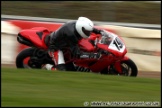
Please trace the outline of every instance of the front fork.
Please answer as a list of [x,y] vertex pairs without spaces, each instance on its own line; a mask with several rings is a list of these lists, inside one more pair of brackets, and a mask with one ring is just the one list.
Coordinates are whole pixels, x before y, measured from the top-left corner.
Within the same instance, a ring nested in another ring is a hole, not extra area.
[[129,59],[127,56],[124,56],[123,59],[117,62],[115,62],[114,66],[118,73],[121,74],[122,74],[122,69],[121,62]]

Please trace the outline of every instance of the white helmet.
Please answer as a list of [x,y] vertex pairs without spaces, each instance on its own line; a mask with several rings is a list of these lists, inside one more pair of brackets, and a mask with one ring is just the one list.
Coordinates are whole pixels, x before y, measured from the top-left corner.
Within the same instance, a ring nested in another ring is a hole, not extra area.
[[80,35],[80,36],[84,38],[88,38],[89,37],[91,32],[92,32],[94,26],[93,22],[89,19],[85,17],[79,17],[77,21],[76,20],[76,24],[75,27],[77,31]]

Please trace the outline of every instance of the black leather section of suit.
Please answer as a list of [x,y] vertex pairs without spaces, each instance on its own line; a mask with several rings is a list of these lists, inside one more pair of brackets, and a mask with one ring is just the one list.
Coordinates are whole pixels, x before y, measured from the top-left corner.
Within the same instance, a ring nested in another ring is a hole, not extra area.
[[76,31],[75,29],[75,25],[76,21],[71,21],[66,23],[57,30],[56,31],[51,33],[50,38],[50,42],[49,49],[52,50],[52,49],[56,50],[60,49],[60,50],[64,48],[65,47],[72,47],[76,45],[77,45],[78,41],[81,37]]

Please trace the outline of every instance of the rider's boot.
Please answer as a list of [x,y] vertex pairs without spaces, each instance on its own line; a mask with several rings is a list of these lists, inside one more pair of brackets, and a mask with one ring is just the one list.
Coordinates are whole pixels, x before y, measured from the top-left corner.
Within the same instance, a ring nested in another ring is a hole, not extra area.
[[55,64],[55,68],[51,66],[52,65],[47,65],[48,70],[49,69],[53,69],[54,68],[54,70],[66,71],[65,60],[64,59],[63,52],[60,50],[56,50],[58,51],[50,51],[48,52],[50,56],[51,58],[52,56],[52,60],[53,60]]
[[65,64],[58,64],[56,67],[56,69],[62,71],[66,71],[66,67]]
[[49,64],[44,64],[46,65],[42,66],[42,69],[51,70],[56,70],[56,69],[53,65]]
[[53,65],[49,64],[45,64],[42,68],[42,69],[51,70],[55,70],[66,71],[66,69],[65,64],[60,64],[56,66],[56,69]]

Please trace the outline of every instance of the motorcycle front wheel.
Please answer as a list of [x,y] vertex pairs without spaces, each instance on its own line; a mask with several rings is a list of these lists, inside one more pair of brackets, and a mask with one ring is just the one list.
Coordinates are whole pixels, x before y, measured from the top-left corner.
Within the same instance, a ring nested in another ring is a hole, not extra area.
[[104,74],[115,75],[128,76],[132,76],[136,77],[138,73],[138,69],[135,63],[130,59],[126,60],[125,60],[121,62],[122,73],[120,74],[119,74],[113,65],[112,65],[107,68],[104,69],[99,73]]

